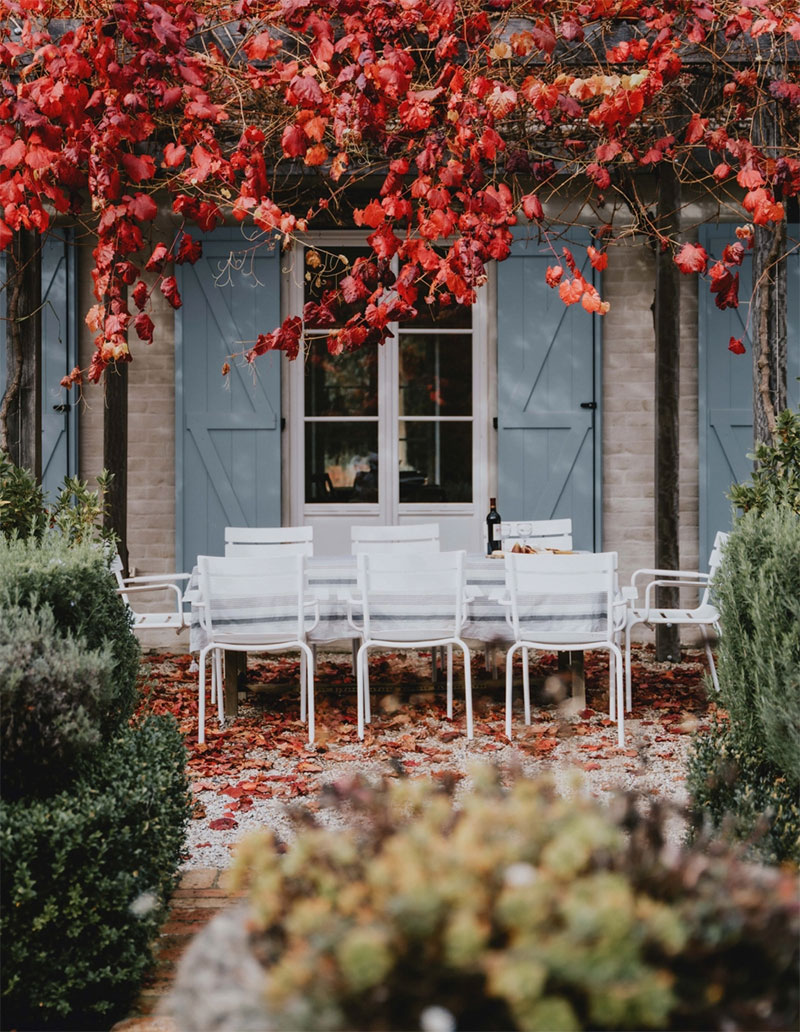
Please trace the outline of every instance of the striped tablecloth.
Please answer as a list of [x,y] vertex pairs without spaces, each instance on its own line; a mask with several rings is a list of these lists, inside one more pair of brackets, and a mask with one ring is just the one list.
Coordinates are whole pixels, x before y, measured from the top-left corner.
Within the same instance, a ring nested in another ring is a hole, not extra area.
[[[312,644],[351,639],[354,633],[347,622],[347,597],[356,595],[356,561],[354,556],[323,557],[308,558],[308,594],[318,600],[320,608],[320,622],[309,634],[308,639]],[[511,632],[505,618],[505,610],[497,602],[505,593],[505,574],[503,561],[482,556],[467,556],[465,564],[467,591],[472,598],[468,607],[468,618],[462,630],[463,637],[489,643],[511,640]],[[207,634],[200,623],[199,610],[193,604],[190,623],[190,648],[194,653],[207,645]],[[195,603],[198,598],[198,571],[195,567],[184,597],[186,603]],[[236,631],[236,621],[232,620],[230,627],[225,626],[225,611],[215,613],[215,622],[221,631]],[[260,630],[254,622],[248,622],[248,629],[256,633]]]

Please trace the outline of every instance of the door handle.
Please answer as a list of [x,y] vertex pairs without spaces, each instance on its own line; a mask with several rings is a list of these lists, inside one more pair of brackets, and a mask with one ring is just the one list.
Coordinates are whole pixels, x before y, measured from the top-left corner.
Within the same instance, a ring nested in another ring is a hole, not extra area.
[[68,402],[63,404],[57,404],[52,406],[54,411],[62,413],[66,413],[71,410],[71,406]]
[[592,401],[580,403],[580,407],[583,409],[587,409],[594,410],[598,407],[596,402]]

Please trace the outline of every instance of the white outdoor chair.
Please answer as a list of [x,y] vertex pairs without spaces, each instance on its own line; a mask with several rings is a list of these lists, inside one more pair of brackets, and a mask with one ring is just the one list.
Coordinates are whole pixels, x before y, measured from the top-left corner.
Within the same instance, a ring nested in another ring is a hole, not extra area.
[[260,556],[267,557],[275,555],[299,554],[313,556],[313,527],[277,527],[255,528],[225,527],[225,556]]
[[507,598],[502,600],[514,640],[506,655],[506,735],[511,738],[513,674],[513,655],[518,650],[522,649],[524,718],[527,725],[531,722],[528,653],[529,649],[582,651],[607,650],[611,656],[610,716],[617,719],[619,746],[624,744],[622,654],[615,642],[615,609],[624,604],[617,600],[615,591],[617,556],[616,552],[568,556],[510,553],[505,556]]
[[[721,562],[723,549],[730,534],[721,531],[716,534],[709,561],[709,573],[705,574],[697,571],[673,571],[658,569],[640,569],[635,571],[631,579],[632,598],[625,625],[625,660],[626,706],[629,711],[632,707],[631,646],[631,629],[638,624],[657,625],[694,625],[700,629],[715,690],[719,692],[718,680],[707,628],[711,627],[719,635],[719,612],[710,600],[712,582]],[[653,593],[659,586],[682,587],[692,587],[703,590],[699,605],[694,608],[664,608],[656,605]],[[633,602],[639,598],[640,582],[645,578],[651,578],[645,589],[644,607],[636,607]]]
[[[415,557],[409,554],[358,553],[358,598],[348,598],[348,620],[362,640],[357,659],[358,735],[364,739],[364,723],[371,720],[367,661],[369,648],[423,648],[458,645],[464,654],[464,664],[467,737],[473,738],[470,656],[469,648],[460,636],[466,613],[464,560],[465,552],[431,552]],[[447,716],[453,718],[453,673],[451,661],[448,665],[447,700]],[[356,624],[353,609],[361,610],[361,624]]]
[[[394,554],[432,552],[440,551],[440,532],[438,523],[428,524],[400,525],[364,525],[351,527],[351,554],[370,553]],[[357,652],[361,639],[352,639],[354,676],[357,671]],[[438,650],[433,647],[431,656],[432,672],[432,681],[436,679],[437,656]],[[452,668],[452,647],[448,651],[448,667]]]
[[[220,724],[224,723],[222,679],[222,651],[272,652],[295,648],[300,649],[300,684],[301,720],[306,720],[306,699],[309,743],[314,741],[314,659],[306,637],[319,620],[319,603],[305,594],[306,571],[304,554],[270,557],[198,557],[200,619],[208,641],[199,654],[198,717],[198,743],[205,741],[205,680],[207,655],[212,652],[212,702],[216,699]],[[308,624],[308,609],[314,609],[312,622]]]
[[572,549],[572,522],[570,518],[553,520],[502,522],[500,526],[500,536],[503,550],[510,550],[515,543],[526,544],[539,548],[550,548],[568,551]]
[[351,526],[351,554],[368,553],[396,553],[436,552],[440,550],[440,536],[438,524],[415,524],[417,525],[363,526]]
[[[118,583],[117,592],[122,598],[132,615],[133,619],[132,630],[136,632],[170,628],[178,633],[189,624],[183,608],[183,590],[178,583],[189,580],[191,574],[179,573],[167,573],[143,576],[123,577],[123,565],[120,556],[116,553],[110,563],[110,569]],[[131,604],[130,596],[166,592],[175,597],[175,608],[165,611],[137,611]]]

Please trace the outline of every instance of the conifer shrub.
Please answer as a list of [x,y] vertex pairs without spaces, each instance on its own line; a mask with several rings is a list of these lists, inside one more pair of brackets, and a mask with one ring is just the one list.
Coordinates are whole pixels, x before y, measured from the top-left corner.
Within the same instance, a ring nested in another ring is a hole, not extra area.
[[140,653],[139,644],[131,630],[132,617],[116,589],[116,583],[109,569],[107,553],[101,546],[89,542],[70,544],[60,534],[47,534],[39,541],[0,538],[0,605],[35,609],[47,606],[52,611],[58,632],[82,638],[89,650],[108,647],[112,666],[110,678],[114,689],[114,700],[102,725],[102,731],[105,736],[129,720],[135,706]]
[[0,886],[0,933],[3,943],[2,985],[4,1029],[106,1029],[126,1012],[152,958],[150,947],[162,922],[180,858],[189,811],[184,745],[173,717],[154,717],[119,731],[87,762],[70,788],[46,799],[27,798],[0,804],[0,857],[4,874]]
[[[263,966],[264,1027],[279,1029],[407,1029],[427,1027],[486,1030],[794,1028],[797,1020],[798,913],[795,903],[796,880],[790,871],[744,864],[723,844],[692,850],[666,845],[662,813],[654,806],[645,814],[629,797],[610,812],[580,793],[559,799],[550,780],[518,780],[506,792],[491,772],[482,769],[457,809],[446,790],[425,780],[402,780],[380,791],[359,783],[332,788],[359,816],[346,831],[305,827],[282,854],[269,832],[258,833],[241,843],[235,864],[235,886],[249,888],[249,951]],[[195,963],[179,979],[173,999],[193,1008],[196,1029],[204,993],[216,991]],[[180,1024],[187,1016],[175,1002],[169,1010]],[[237,1014],[230,1012],[223,1027],[236,1027]],[[205,954],[216,955],[212,939]]]
[[719,703],[725,715],[695,741],[690,759],[688,783],[694,804],[696,822],[709,820],[712,825],[751,841],[752,847],[768,860],[800,859],[800,594],[800,518],[788,504],[774,504],[747,512],[737,522],[728,541],[713,589],[723,631],[718,647]]
[[4,798],[51,795],[62,790],[71,782],[80,764],[102,745],[102,728],[115,722],[115,692],[111,677],[111,658],[107,648],[94,651],[87,650],[84,641],[58,633],[51,609],[45,607],[35,611],[0,605],[0,742],[3,766],[0,787]]

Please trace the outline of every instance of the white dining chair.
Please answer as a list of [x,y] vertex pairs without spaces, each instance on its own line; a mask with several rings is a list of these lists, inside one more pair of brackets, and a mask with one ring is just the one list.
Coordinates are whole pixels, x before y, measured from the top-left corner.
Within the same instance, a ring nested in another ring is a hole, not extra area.
[[[123,565],[119,554],[115,553],[109,566],[117,582],[117,592],[122,598],[132,616],[132,629],[135,633],[161,629],[172,629],[179,633],[188,625],[188,619],[183,607],[183,591],[182,582],[190,580],[190,574],[182,573],[168,573],[128,577],[123,577]],[[156,611],[147,611],[134,608],[131,602],[131,596],[135,595],[137,599],[144,595],[159,593],[166,593],[174,598],[174,607],[166,610],[163,607]]]
[[[709,561],[709,572],[705,574],[697,571],[674,571],[659,569],[640,569],[635,571],[631,580],[632,598],[625,625],[625,660],[626,706],[629,711],[632,707],[631,642],[631,629],[639,624],[652,625],[660,624],[698,627],[702,636],[714,687],[719,693],[719,685],[708,632],[711,627],[718,636],[720,632],[718,609],[711,603],[711,590],[714,577],[719,568],[729,533],[720,531],[716,534]],[[653,593],[660,586],[694,588],[702,591],[698,607],[667,608],[656,605]],[[643,606],[635,606],[639,591],[647,580]]]
[[296,554],[313,556],[313,527],[225,527],[225,555],[230,557],[235,556],[262,556]]
[[572,519],[562,519],[535,521],[503,521],[500,526],[500,537],[503,551],[510,550],[515,543],[524,544],[543,549],[548,548],[568,551],[572,550]]
[[272,652],[295,648],[300,650],[300,698],[301,720],[307,720],[309,744],[314,741],[314,658],[306,636],[319,622],[319,603],[305,594],[306,558],[302,553],[276,556],[218,557],[198,556],[199,582],[198,605],[206,642],[199,655],[198,714],[198,743],[205,741],[205,681],[207,656],[212,653],[212,701],[216,700],[220,724],[224,723],[222,680],[222,651]]
[[351,553],[355,555],[362,553],[409,553],[440,551],[440,533],[438,524],[414,524],[412,525],[364,525],[351,527]]
[[[473,737],[470,655],[468,647],[460,636],[466,615],[464,552],[430,552],[421,554],[359,553],[357,557],[358,596],[348,598],[348,621],[362,639],[357,658],[358,737],[363,739],[365,722],[371,722],[368,674],[368,651],[373,648],[395,648],[414,649],[456,645],[463,651],[467,737]],[[447,716],[453,718],[453,674],[451,662],[448,666],[447,699]],[[361,613],[357,623],[356,611]]]
[[608,651],[612,655],[609,715],[617,720],[619,746],[624,745],[624,723],[622,653],[615,641],[615,610],[626,603],[619,601],[616,590],[617,556],[616,552],[574,555],[526,554],[507,552],[505,557],[506,597],[499,602],[504,605],[514,640],[506,655],[506,734],[511,739],[513,688],[513,658],[516,651],[523,650],[523,699],[525,724],[531,722],[528,650]]

